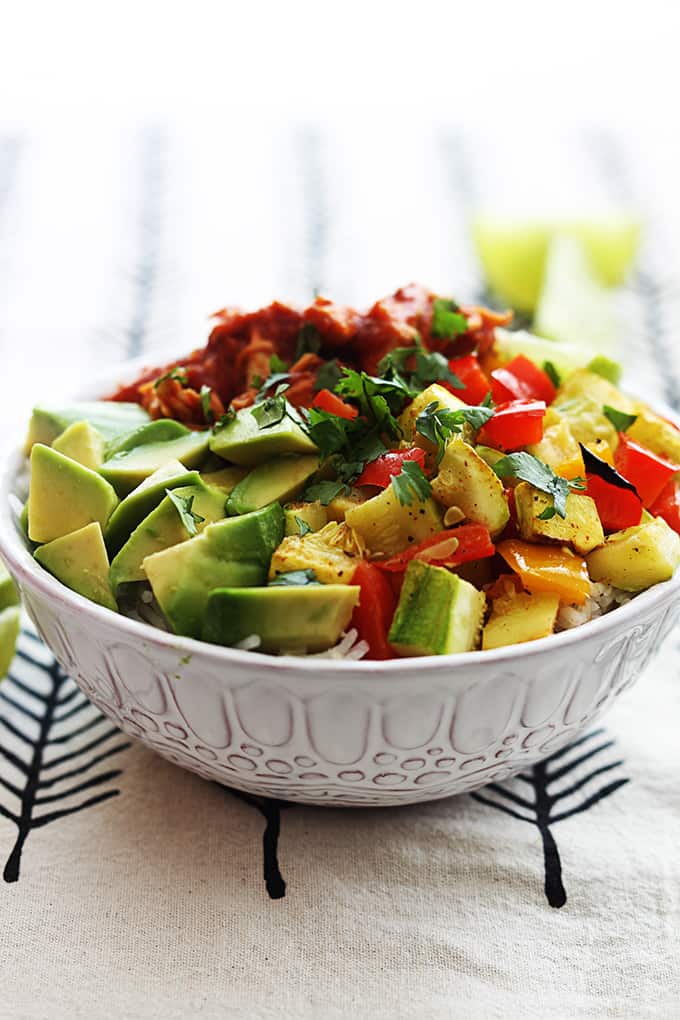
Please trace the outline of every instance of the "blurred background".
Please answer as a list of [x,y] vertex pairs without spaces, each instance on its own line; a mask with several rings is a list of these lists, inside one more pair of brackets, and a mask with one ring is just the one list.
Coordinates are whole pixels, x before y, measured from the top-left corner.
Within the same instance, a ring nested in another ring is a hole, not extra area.
[[0,418],[7,422],[37,398],[54,396],[98,372],[117,379],[114,363],[161,348],[182,352],[205,342],[209,313],[226,304],[256,306],[277,297],[305,302],[319,289],[341,301],[365,304],[414,279],[463,301],[484,297],[500,305],[514,303],[540,331],[620,357],[634,373],[636,384],[676,403],[674,352],[680,225],[680,145],[674,110],[679,81],[675,5],[659,2],[477,3],[293,3],[0,4],[0,363],[4,386]]

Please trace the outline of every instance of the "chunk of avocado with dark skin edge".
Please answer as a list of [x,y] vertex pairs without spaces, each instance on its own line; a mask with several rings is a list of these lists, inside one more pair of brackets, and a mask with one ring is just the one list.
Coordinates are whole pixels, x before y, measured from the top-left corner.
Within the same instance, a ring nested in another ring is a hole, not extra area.
[[105,530],[105,541],[111,557],[116,555],[142,520],[166,497],[166,490],[200,483],[200,477],[197,471],[189,471],[178,462],[172,462],[150,476],[120,502],[110,517]]
[[82,421],[88,421],[107,441],[113,439],[149,422],[149,415],[142,407],[135,403],[127,403],[111,401],[94,401],[77,403],[57,408],[37,406],[33,409],[24,450],[27,456],[35,443],[49,445],[72,424]]
[[234,515],[248,513],[274,502],[284,503],[298,495],[305,483],[318,469],[319,459],[314,455],[297,457],[291,456],[282,457],[254,468],[242,481],[237,484],[229,496],[226,506],[227,514]]
[[117,612],[117,605],[112,593],[109,581],[109,564],[101,528],[98,523],[93,523],[39,547],[34,554],[37,561],[68,587],[92,601]]
[[283,538],[284,514],[280,504],[273,504],[251,514],[226,519],[207,526],[199,536],[149,556],[143,562],[143,568],[162,611],[175,633],[200,638],[204,612],[210,590],[221,587],[259,586],[265,583],[271,556]]
[[486,602],[484,594],[468,582],[445,569],[414,560],[408,566],[397,606],[387,640],[400,656],[447,654],[471,651],[477,648],[483,622]]
[[318,452],[315,445],[302,429],[300,416],[292,405],[287,405],[287,414],[279,423],[262,429],[253,415],[251,407],[241,409],[231,421],[224,425],[215,429],[210,440],[210,449],[225,460],[237,464],[247,466],[256,466],[284,454],[310,454]]
[[189,432],[169,441],[148,443],[120,453],[104,462],[99,470],[101,475],[112,484],[119,496],[124,497],[167,462],[176,460],[188,468],[199,467],[208,449],[209,432]]
[[350,622],[354,607],[358,604],[360,590],[357,586],[311,584],[303,586],[281,586],[233,589],[222,587],[212,592],[208,599],[202,633],[203,640],[222,645],[233,645],[254,634],[261,638],[257,650],[269,652],[323,651],[335,645]]
[[28,505],[28,530],[31,541],[42,543],[51,541],[96,521],[104,527],[118,501],[115,491],[109,483],[97,473],[43,444],[34,444],[31,454],[31,476]]
[[110,440],[106,445],[106,460],[119,454],[153,442],[165,442],[189,434],[190,430],[183,424],[172,419],[158,419],[142,425],[123,435]]
[[[120,584],[145,580],[146,576],[142,564],[146,557],[177,544],[189,540],[192,536],[187,529],[175,505],[166,494],[159,504],[138,524],[111,563],[110,573],[111,587],[115,594]],[[224,518],[225,495],[221,490],[209,487],[201,481],[194,484],[180,486],[174,489],[174,494],[185,500],[192,499],[191,511],[204,520],[195,522],[198,534],[208,525]]]

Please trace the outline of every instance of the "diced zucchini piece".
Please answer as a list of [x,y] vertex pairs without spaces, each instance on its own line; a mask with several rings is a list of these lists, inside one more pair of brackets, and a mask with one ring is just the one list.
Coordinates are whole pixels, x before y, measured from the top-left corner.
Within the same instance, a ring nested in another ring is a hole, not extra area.
[[584,369],[580,369],[571,374],[558,391],[552,408],[567,420],[572,434],[576,441],[587,444],[598,439],[604,439],[613,450],[617,444],[617,432],[614,426],[604,413],[603,407],[607,405],[628,414],[634,414],[636,410],[635,402],[625,395],[602,376]]
[[312,569],[321,583],[328,584],[350,584],[361,557],[361,549],[352,531],[347,525],[331,522],[318,532],[311,532],[303,536],[296,534],[285,537],[273,555],[269,573],[270,580],[281,574],[297,570]]
[[585,477],[585,471],[583,458],[579,445],[573,435],[567,420],[563,419],[556,424],[545,426],[542,440],[538,443],[527,447],[528,452],[552,468],[555,473],[564,478],[571,479],[578,477]]
[[408,656],[455,653],[474,650],[477,646],[485,609],[485,596],[464,579],[442,568],[414,560],[409,563],[388,638],[391,645],[399,655]]
[[491,467],[477,454],[473,448],[458,436],[453,436],[448,442],[444,456],[439,466],[439,472],[432,482],[432,493],[437,502],[446,507],[458,506],[470,521],[484,525],[488,528],[492,536],[499,534],[507,524],[510,516],[502,482]]
[[680,431],[670,422],[655,414],[645,407],[640,407],[637,412],[636,421],[625,431],[629,438],[650,450],[658,455],[666,458],[675,464],[680,465]]
[[345,521],[362,539],[371,554],[393,555],[410,545],[418,543],[442,530],[442,512],[434,500],[421,501],[415,498],[411,504],[401,505],[391,484],[383,492],[348,511],[345,516]]
[[552,498],[525,482],[521,482],[514,490],[515,502],[520,533],[526,541],[547,541],[571,545],[577,553],[585,555],[604,543],[604,534],[594,501],[590,497],[571,492],[568,496],[566,503],[566,517],[562,518],[557,514],[546,520],[540,519],[540,515],[553,504]]
[[680,538],[662,518],[657,517],[649,521],[608,536],[603,546],[590,554],[586,559],[590,576],[595,581],[604,582],[626,591],[637,592],[671,578],[680,561]]
[[432,454],[436,452],[436,446],[416,431],[416,420],[429,404],[436,403],[444,410],[457,410],[467,406],[463,401],[441,385],[432,384],[416,397],[405,409],[399,417],[399,424],[402,430],[404,440],[410,444],[415,444],[427,452]]

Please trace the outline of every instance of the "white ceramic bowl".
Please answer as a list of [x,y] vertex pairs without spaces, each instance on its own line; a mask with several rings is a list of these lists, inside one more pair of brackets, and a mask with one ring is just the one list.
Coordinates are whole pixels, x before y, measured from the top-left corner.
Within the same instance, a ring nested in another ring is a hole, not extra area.
[[[139,739],[171,761],[209,779],[256,794],[314,804],[382,806],[420,802],[460,793],[503,779],[571,741],[636,680],[675,623],[680,607],[680,574],[591,623],[546,639],[487,652],[376,662],[354,662],[270,656],[220,647],[168,634],[95,605],[62,585],[33,561],[8,505],[24,460],[17,450],[5,458],[0,486],[0,552],[20,588],[26,608],[47,645],[89,698],[126,733]],[[93,398],[111,387],[94,386],[77,398]],[[119,374],[133,379],[139,362]]]

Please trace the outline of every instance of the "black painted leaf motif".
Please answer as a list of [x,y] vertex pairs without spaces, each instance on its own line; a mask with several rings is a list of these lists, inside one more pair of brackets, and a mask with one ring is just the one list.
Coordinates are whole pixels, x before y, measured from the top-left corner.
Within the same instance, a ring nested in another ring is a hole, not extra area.
[[278,859],[278,842],[280,831],[280,810],[292,806],[286,802],[252,795],[234,788],[220,787],[226,794],[233,796],[259,811],[267,821],[263,835],[263,876],[267,893],[271,899],[283,898],[286,893],[286,883],[281,874]]
[[[32,633],[24,630],[17,657],[25,668],[22,677],[18,675],[17,663],[0,690],[0,762],[10,766],[10,776],[0,775],[0,814],[17,827],[17,837],[4,867],[3,878],[8,883],[19,881],[22,851],[31,831],[110,799],[120,792],[115,788],[89,794],[120,776],[121,769],[111,769],[91,774],[97,766],[130,746],[128,741],[112,741],[121,734],[84,696]],[[92,732],[91,739],[78,740]]]
[[[532,767],[531,771],[517,775],[513,784],[519,782],[529,786],[533,794],[532,800],[505,785],[490,783],[481,791],[470,794],[475,800],[505,813],[516,819],[535,825],[541,834],[545,868],[545,894],[550,906],[557,908],[564,906],[567,896],[562,879],[562,867],[559,852],[552,830],[555,824],[587,810],[630,781],[625,777],[619,777],[602,785],[590,786],[593,781],[618,769],[624,762],[620,759],[603,764],[584,774],[580,772],[582,766],[614,745],[614,740],[594,741],[605,732],[600,728],[592,731]],[[569,807],[562,804],[588,787],[593,791],[581,799],[571,801]],[[588,746],[583,753],[570,757],[571,753],[582,746]],[[557,785],[573,776],[573,780],[565,785]],[[566,758],[565,764],[558,764]]]

